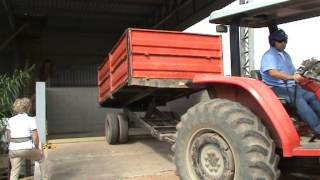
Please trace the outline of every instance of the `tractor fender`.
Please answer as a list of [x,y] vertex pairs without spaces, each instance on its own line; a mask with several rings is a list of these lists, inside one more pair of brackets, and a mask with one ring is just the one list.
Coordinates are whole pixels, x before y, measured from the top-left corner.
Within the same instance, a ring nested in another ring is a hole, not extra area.
[[273,91],[265,84],[261,81],[255,79],[249,78],[229,76],[216,75],[208,74],[197,74],[193,79],[193,84],[197,85],[206,84],[207,86],[208,92],[213,91],[213,96],[217,98],[223,98],[232,100],[238,102],[247,107],[261,119],[268,129],[277,146],[283,150],[283,157],[289,157],[293,156],[293,150],[300,146],[300,139],[296,129],[289,116],[285,109]]

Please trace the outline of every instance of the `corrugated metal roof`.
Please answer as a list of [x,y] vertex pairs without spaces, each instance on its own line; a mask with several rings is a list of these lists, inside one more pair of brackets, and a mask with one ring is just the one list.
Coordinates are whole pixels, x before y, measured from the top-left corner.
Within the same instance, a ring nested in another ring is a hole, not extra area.
[[[224,7],[235,0],[202,0],[200,1],[192,0],[114,0],[30,0],[24,1],[20,0],[4,0],[10,8],[13,15],[18,23],[28,20],[29,22],[36,21],[42,18],[48,27],[56,27],[70,29],[80,28],[77,30],[80,31],[82,26],[79,24],[85,23],[87,27],[92,27],[93,31],[110,32],[119,31],[123,32],[123,28],[132,27],[148,28],[157,27],[161,29],[178,29],[182,30],[185,26],[178,26],[190,20],[189,26],[194,23],[191,19],[206,11],[206,15],[201,15],[202,18],[208,16],[210,11]],[[7,13],[0,9],[1,20],[5,20],[1,24],[5,23]],[[104,24],[99,26],[95,24]]]

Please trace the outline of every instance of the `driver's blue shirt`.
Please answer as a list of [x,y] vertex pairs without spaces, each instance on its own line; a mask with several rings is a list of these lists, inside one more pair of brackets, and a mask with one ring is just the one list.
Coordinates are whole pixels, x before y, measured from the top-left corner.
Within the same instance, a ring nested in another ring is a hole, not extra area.
[[[260,71],[262,78],[263,81],[267,84],[271,86],[276,86],[285,87],[286,85],[284,80],[278,79],[273,77],[269,75],[268,70],[274,69],[288,74],[293,74],[296,70],[292,62],[290,55],[284,51],[280,52],[272,46],[263,56],[262,58]],[[295,85],[295,81],[293,80],[288,80],[287,83],[287,87],[291,87]]]

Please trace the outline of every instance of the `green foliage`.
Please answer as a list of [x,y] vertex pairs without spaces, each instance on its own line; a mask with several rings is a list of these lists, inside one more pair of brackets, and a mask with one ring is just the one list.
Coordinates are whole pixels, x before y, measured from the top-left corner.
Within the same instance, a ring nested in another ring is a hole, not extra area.
[[35,65],[34,65],[30,67],[27,67],[23,70],[15,70],[12,75],[5,74],[1,75],[0,76],[0,119],[4,117],[10,117],[11,115],[11,107],[15,100],[17,98],[22,95],[25,86],[30,82],[31,78],[30,74],[33,69],[34,69]]
[[24,70],[15,70],[12,75],[4,74],[0,75],[0,154],[6,152],[6,143],[4,143],[6,138],[6,124],[7,122],[5,118],[11,117],[11,109],[13,102],[14,104],[15,99],[23,95],[24,89],[31,79],[30,75],[32,70],[34,69],[35,65],[32,65],[34,66],[24,68]]

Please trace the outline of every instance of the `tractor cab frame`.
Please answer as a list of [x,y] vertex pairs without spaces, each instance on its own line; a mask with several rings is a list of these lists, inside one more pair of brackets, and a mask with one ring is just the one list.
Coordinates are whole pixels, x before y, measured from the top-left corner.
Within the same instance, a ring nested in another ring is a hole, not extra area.
[[251,3],[240,5],[241,6],[227,8],[212,12],[210,16],[209,22],[222,25],[230,25],[230,36],[231,70],[232,75],[236,76],[240,76],[241,73],[239,45],[239,27],[259,28],[264,27],[268,27],[270,32],[272,32],[276,29],[278,24],[282,24],[296,21],[309,18],[320,16],[320,1],[316,0],[310,0],[306,1],[302,0],[269,0],[265,1],[255,1]]
[[[236,7],[232,7],[212,12],[210,16],[210,22],[222,25],[229,25],[230,29],[230,41],[231,63],[231,71],[233,76],[240,76],[240,72],[241,68],[240,64],[239,41],[239,27],[246,27],[255,28],[268,27],[270,33],[277,29],[278,24],[281,24],[296,21],[309,18],[320,16],[320,1],[316,0],[305,1],[301,0],[271,0],[267,1],[257,1]],[[295,134],[288,144],[290,144],[294,141],[299,141],[296,148],[291,147],[291,153],[286,153],[286,145],[282,142],[283,155],[284,157],[297,156],[320,156],[320,144],[312,144],[304,142],[302,137],[296,137],[300,134],[292,133]],[[281,134],[282,130],[276,128],[277,134]],[[272,130],[269,129],[273,135]],[[275,109],[271,110],[275,112]]]

